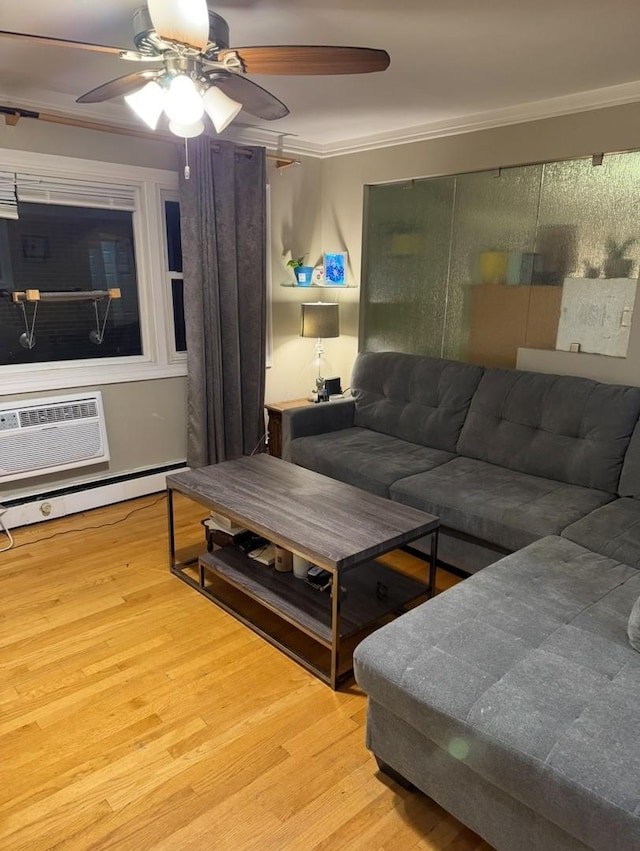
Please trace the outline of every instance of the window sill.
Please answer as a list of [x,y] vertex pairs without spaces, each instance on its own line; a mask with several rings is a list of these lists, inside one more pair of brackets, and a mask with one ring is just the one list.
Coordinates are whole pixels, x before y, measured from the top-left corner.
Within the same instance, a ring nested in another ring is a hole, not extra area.
[[187,376],[187,367],[186,360],[170,364],[126,363],[93,366],[76,366],[48,364],[45,368],[28,370],[23,367],[19,372],[7,372],[2,375],[0,397],[26,393],[52,391],[80,387],[97,386]]

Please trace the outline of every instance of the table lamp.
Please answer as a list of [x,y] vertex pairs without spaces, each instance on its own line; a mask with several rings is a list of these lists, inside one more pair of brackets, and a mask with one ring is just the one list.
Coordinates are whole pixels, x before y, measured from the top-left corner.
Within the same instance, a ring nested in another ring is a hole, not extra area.
[[321,374],[321,360],[324,352],[323,345],[323,338],[335,338],[339,336],[339,303],[330,303],[316,302],[314,303],[301,303],[301,337],[316,337],[316,354],[318,366],[318,374],[316,380],[316,390],[320,394],[324,387],[324,379]]

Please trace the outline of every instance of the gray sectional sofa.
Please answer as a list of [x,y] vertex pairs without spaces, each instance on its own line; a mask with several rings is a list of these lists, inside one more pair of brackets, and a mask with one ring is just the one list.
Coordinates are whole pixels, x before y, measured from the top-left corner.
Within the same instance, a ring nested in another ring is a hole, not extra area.
[[353,399],[289,411],[283,418],[283,458],[441,517],[441,559],[474,576],[376,631],[359,645],[354,656],[357,681],[368,695],[367,742],[385,772],[416,785],[501,851],[585,851],[629,851],[640,848],[640,655],[626,638],[629,616],[640,589],[640,388],[607,385],[584,379],[488,368],[395,353],[360,353],[352,377]]

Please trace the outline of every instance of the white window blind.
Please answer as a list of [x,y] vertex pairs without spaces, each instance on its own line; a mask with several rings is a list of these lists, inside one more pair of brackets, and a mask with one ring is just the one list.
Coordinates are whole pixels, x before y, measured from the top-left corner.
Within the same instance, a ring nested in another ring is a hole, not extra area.
[[62,179],[31,174],[17,173],[16,178],[18,201],[35,203],[105,208],[134,211],[136,206],[136,189],[130,186],[72,179]]
[[18,219],[17,204],[15,184],[15,173],[0,171],[0,218],[11,219]]

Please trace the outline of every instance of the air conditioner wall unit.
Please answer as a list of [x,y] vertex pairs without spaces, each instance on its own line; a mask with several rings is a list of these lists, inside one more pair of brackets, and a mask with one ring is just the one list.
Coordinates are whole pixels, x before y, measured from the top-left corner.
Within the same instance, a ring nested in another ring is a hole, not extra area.
[[51,473],[109,461],[109,451],[101,393],[97,391],[87,394],[73,395],[0,403],[0,483]]

